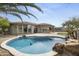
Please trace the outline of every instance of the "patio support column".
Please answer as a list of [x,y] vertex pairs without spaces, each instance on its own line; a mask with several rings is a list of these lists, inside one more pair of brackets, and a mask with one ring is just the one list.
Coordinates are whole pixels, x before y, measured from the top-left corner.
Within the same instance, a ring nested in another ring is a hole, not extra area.
[[22,24],[22,34],[24,34],[24,26]]
[[32,26],[31,31],[33,34],[34,32],[34,26]]
[[17,35],[19,33],[18,24],[17,26]]

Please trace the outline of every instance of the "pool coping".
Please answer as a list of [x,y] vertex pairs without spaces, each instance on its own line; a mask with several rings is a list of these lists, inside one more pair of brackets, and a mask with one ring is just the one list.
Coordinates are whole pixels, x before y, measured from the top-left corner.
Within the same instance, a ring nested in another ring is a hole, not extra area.
[[[21,34],[20,36],[14,37],[7,40],[3,42],[2,41],[1,47],[7,50],[12,54],[15,56],[35,56],[33,55],[38,56],[53,56],[59,53],[56,52],[54,51],[46,52],[48,53],[38,54],[29,54],[23,53],[19,51],[14,48],[7,45],[7,43],[11,41],[11,40],[15,40],[15,38],[23,37],[22,36]],[[44,36],[54,36],[61,37],[62,39],[62,36],[58,35],[41,35]],[[40,35],[35,35],[31,34],[33,35],[25,35],[28,36],[42,36]],[[64,38],[65,38],[64,36],[63,39]]]

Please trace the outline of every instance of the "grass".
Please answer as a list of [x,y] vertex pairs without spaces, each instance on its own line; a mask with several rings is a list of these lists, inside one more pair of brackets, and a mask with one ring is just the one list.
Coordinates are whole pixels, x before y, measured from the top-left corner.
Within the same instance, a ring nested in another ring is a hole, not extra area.
[[66,36],[67,34],[67,32],[59,32],[56,34]]

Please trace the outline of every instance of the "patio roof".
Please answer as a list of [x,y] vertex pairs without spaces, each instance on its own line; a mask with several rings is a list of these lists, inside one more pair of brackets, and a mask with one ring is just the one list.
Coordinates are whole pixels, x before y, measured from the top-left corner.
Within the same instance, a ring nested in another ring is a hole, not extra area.
[[[50,24],[44,23],[40,23],[40,24],[29,22],[23,22],[24,25],[29,25],[27,24],[31,25],[42,26],[53,26],[53,27],[55,26]],[[10,22],[11,25],[14,25],[12,24],[17,25],[21,25],[23,23],[21,22]]]
[[39,26],[53,26],[54,28],[54,25],[49,24],[45,23],[36,24]]
[[[37,25],[35,23],[27,22],[23,22],[24,25],[29,25],[27,24],[32,25]],[[10,22],[10,24],[16,24],[14,25],[18,24],[19,25],[23,23],[21,22]]]

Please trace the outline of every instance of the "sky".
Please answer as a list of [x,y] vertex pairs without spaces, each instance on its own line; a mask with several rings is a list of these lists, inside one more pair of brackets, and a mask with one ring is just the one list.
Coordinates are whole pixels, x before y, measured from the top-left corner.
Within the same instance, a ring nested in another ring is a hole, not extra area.
[[[25,15],[21,15],[23,19],[23,21],[26,21],[36,23],[46,23],[51,24],[57,27],[61,27],[63,25],[61,24],[73,17],[79,17],[79,4],[75,3],[65,4],[67,3],[40,3],[35,5],[39,6],[43,11],[43,13],[40,12],[34,8],[32,8],[28,7],[29,11],[30,12],[34,14],[38,19],[37,21],[34,17],[29,18],[24,16]],[[16,17],[9,15],[6,17],[12,22],[20,21],[21,20]],[[1,14],[1,16],[5,16],[7,15]]]

